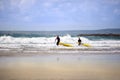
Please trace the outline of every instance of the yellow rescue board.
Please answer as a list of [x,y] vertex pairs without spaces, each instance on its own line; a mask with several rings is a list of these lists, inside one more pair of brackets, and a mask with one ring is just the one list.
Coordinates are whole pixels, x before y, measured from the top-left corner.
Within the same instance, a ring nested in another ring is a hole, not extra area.
[[83,46],[87,47],[91,47],[91,45],[86,43],[82,43]]
[[59,45],[62,45],[68,47],[74,47],[70,44],[60,42]]

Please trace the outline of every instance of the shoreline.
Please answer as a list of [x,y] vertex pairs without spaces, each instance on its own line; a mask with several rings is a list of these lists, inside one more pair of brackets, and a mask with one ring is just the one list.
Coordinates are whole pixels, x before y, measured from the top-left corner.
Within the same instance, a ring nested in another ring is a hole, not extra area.
[[80,34],[77,36],[113,36],[120,37],[120,34],[107,33],[105,34],[100,34],[96,33],[98,34]]
[[0,79],[5,80],[102,80],[119,80],[120,78],[120,71],[119,73],[120,65],[120,51],[111,50],[111,51],[107,49],[102,51],[99,50],[95,51],[94,49],[90,48],[86,48],[85,50],[81,48],[62,48],[58,47],[56,48],[49,48],[45,50],[46,49],[40,48],[26,48],[8,49],[10,48],[4,49],[0,49]]
[[21,57],[26,56],[34,56],[49,55],[113,55],[117,54],[120,55],[120,50],[113,50],[107,49],[101,50],[103,49],[99,50],[91,49],[85,48],[87,49],[83,49],[79,48],[81,49],[68,48],[64,49],[66,48],[50,48],[49,50],[45,50],[35,49],[0,49],[0,57],[11,57],[15,56],[18,57],[16,56],[20,57],[21,55]]

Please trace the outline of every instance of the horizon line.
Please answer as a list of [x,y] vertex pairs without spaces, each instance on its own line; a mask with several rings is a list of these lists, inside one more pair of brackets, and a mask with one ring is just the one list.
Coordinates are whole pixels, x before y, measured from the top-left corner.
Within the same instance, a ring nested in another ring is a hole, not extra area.
[[120,29],[120,28],[103,28],[99,29],[88,29],[84,30],[86,29],[80,30],[75,30],[77,29],[71,30],[0,30],[1,31],[86,31],[99,30],[103,30],[116,29]]

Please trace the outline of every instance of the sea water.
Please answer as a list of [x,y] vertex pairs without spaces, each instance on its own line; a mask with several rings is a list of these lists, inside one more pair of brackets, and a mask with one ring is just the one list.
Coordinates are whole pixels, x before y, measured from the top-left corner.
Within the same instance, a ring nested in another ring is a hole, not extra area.
[[[98,32],[99,34],[104,33],[115,33],[119,34],[119,31],[114,31],[114,30],[110,32],[110,31],[105,32],[104,30],[100,32],[101,31],[97,31],[93,30],[95,31],[0,31],[0,48],[3,49],[10,49],[29,48],[31,49],[36,48],[40,50],[46,49],[49,50],[52,48],[56,49],[57,48],[67,48],[64,46],[56,46],[56,42],[55,41],[56,35],[59,35],[60,36],[61,42],[67,43],[73,45],[73,48],[76,49],[83,49],[87,50],[92,49],[93,51],[100,50],[100,51],[103,50],[118,51],[119,53],[120,49],[120,38],[119,36],[115,37],[117,36],[80,36],[80,37],[82,41],[82,43],[86,43],[91,45],[93,47],[89,48],[85,46],[78,46],[77,42],[78,40],[78,36],[76,36],[82,33],[96,33]],[[87,48],[89,49],[86,49]]]
[[[120,70],[119,72],[120,66],[120,54],[114,54],[115,53],[120,53],[120,38],[114,36],[110,37],[92,36],[80,36],[82,43],[87,43],[91,45],[91,47],[87,47],[80,45],[79,47],[77,43],[78,37],[78,35],[82,32],[78,31],[29,31],[1,31],[0,34],[0,53],[4,55],[9,55],[7,56],[0,56],[0,79],[3,80],[119,80],[120,78]],[[72,44],[75,47],[56,46],[56,42],[55,41],[56,35],[60,35],[61,42]],[[24,56],[26,55],[30,54],[35,56]],[[46,53],[53,53],[51,54],[44,54]],[[90,53],[96,53],[94,54],[88,54]],[[98,55],[97,53],[103,53]],[[19,55],[23,55],[23,56],[19,56]],[[109,54],[112,53],[114,53],[113,54]],[[17,54],[16,55],[16,56],[13,55]],[[61,54],[56,54],[59,53]]]

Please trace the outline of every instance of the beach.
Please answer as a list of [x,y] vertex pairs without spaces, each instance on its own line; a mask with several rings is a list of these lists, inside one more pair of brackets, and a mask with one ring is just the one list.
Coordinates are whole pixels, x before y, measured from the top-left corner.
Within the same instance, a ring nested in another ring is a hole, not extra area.
[[0,0],[0,80],[120,80],[120,0]]
[[109,55],[113,54],[112,55],[116,54],[120,54],[120,52],[119,48],[115,49],[117,48],[113,49],[104,47],[103,49],[103,47],[98,49],[99,48],[86,47],[88,48],[81,48],[67,47],[59,47],[59,46],[55,48],[54,47],[52,48],[44,48],[46,47],[38,48],[33,47],[29,48],[31,47],[27,48],[29,47],[23,48],[0,48],[0,57],[5,57],[3,56],[7,57],[11,56],[9,57],[18,56],[24,56],[22,57],[26,56],[30,56],[43,55],[79,55],[77,54],[82,55],[88,55],[86,54],[91,55],[92,55],[96,54],[94,55],[109,54],[107,55],[111,54]]
[[[17,50],[8,50],[2,49],[0,52],[0,79],[3,80],[119,80],[120,78],[120,70],[119,72],[120,66],[120,56],[119,52],[117,53],[114,52],[114,55],[113,53],[109,51],[106,53],[99,52],[81,51],[76,49],[72,50],[68,48],[63,50],[62,48],[57,48],[56,50],[42,51],[34,49],[31,50],[27,49],[23,51]],[[72,51],[74,52],[71,52]]]
[[[82,43],[79,47],[77,43],[78,38],[77,36],[73,36],[69,34],[60,35],[61,43],[73,45],[69,47],[62,45],[57,46],[55,40],[56,36],[50,36],[51,34],[53,35],[57,33],[51,32],[40,33],[38,32],[34,32],[34,36],[32,32],[6,32],[5,31],[6,35],[1,35],[0,38],[0,80],[119,80],[120,78],[120,50],[120,38],[115,36],[85,36],[80,36]],[[89,46],[83,45],[87,44],[91,46]],[[39,35],[40,36],[35,36],[39,34]],[[9,34],[9,35],[6,34],[10,33]]]

